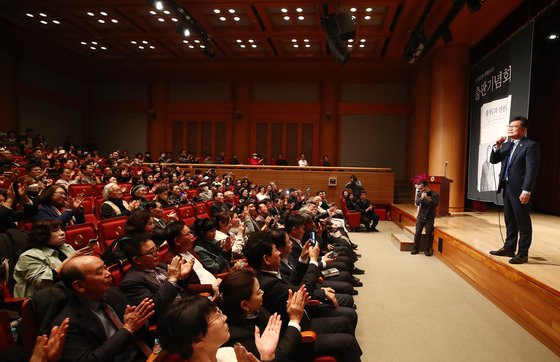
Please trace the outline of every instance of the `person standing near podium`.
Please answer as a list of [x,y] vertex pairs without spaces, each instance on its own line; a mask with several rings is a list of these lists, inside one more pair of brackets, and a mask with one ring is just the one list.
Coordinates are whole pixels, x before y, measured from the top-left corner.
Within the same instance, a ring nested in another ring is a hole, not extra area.
[[[507,128],[509,141],[503,136],[498,138],[490,157],[490,162],[494,164],[501,162],[501,171],[498,192],[503,190],[504,216],[506,227],[506,239],[502,248],[495,251],[490,251],[490,255],[513,257],[508,262],[512,264],[522,264],[528,262],[528,253],[532,238],[532,227],[530,215],[530,204],[531,194],[535,185],[539,162],[539,149],[537,143],[526,138],[528,123],[527,117],[517,116],[511,120]],[[519,236],[519,248],[517,246]]]
[[419,253],[420,241],[424,227],[426,228],[427,243],[425,247],[424,253],[427,257],[432,255],[432,247],[434,232],[434,222],[439,201],[439,194],[429,188],[429,184],[427,180],[421,180],[416,186],[416,194],[415,203],[418,208],[417,218],[413,249],[411,252],[412,256]]

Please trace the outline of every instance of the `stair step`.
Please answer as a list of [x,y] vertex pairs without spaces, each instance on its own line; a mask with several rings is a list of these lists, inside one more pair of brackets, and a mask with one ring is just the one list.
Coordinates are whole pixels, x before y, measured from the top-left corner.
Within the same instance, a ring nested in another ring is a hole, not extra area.
[[395,245],[399,248],[400,251],[411,251],[413,248],[414,243],[410,236],[408,234],[400,233],[392,233],[392,235],[391,239]]

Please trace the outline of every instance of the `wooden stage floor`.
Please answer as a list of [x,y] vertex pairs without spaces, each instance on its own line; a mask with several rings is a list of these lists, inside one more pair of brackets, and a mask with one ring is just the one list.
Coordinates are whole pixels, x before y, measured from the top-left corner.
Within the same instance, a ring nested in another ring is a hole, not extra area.
[[[500,224],[505,239],[505,227],[502,214],[495,211],[454,213],[448,217],[437,218],[435,222],[434,242],[433,246],[434,254],[491,300],[515,320],[560,356],[560,217],[536,213],[532,213],[533,239],[529,254],[529,263],[520,265],[512,265],[508,263],[509,258],[492,256],[487,252],[499,249],[503,243],[500,233]],[[391,209],[393,222],[402,227],[415,224],[416,207],[412,204],[392,204]]]

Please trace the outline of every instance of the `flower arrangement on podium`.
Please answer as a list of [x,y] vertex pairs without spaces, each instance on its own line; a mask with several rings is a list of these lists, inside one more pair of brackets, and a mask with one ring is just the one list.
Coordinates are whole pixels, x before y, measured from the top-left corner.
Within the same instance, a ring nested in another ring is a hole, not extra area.
[[413,186],[418,185],[420,181],[424,180],[428,180],[428,175],[425,173],[421,173],[423,174],[418,174],[416,175],[410,180]]

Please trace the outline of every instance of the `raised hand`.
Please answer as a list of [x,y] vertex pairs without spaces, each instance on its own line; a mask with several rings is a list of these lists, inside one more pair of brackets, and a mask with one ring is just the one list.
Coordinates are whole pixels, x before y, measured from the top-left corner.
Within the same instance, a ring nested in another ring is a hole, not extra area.
[[47,360],[50,362],[58,361],[61,359],[67,330],[68,330],[70,320],[67,318],[58,326],[54,326],[51,330],[50,336],[48,339],[46,346]]
[[261,334],[259,328],[255,325],[255,343],[260,355],[261,360],[268,361],[274,360],[275,356],[275,352],[278,342],[280,334],[281,326],[282,325],[280,315],[274,313],[269,319],[269,321],[265,329]]
[[180,270],[179,279],[183,279],[187,277],[189,275],[193,268],[195,260],[196,259],[192,258],[188,261],[183,260],[185,259],[181,259],[181,266]]
[[151,299],[146,298],[142,300],[138,306],[134,307],[127,305],[124,315],[124,319],[123,328],[127,330],[131,333],[135,332],[142,328],[145,323],[155,312],[153,309],[155,305]]
[[177,282],[180,276],[181,272],[181,263],[182,257],[178,255],[176,255],[171,261],[168,267],[168,281],[173,283]]
[[290,322],[295,322],[299,324],[304,313],[305,303],[306,305],[306,300],[305,296],[306,292],[304,285],[295,293],[293,293],[292,290],[289,290],[289,294],[287,302],[287,312],[290,318]]
[[236,355],[237,362],[259,362],[259,360],[251,353],[246,350],[246,348],[239,343],[236,343],[234,346],[235,355]]

